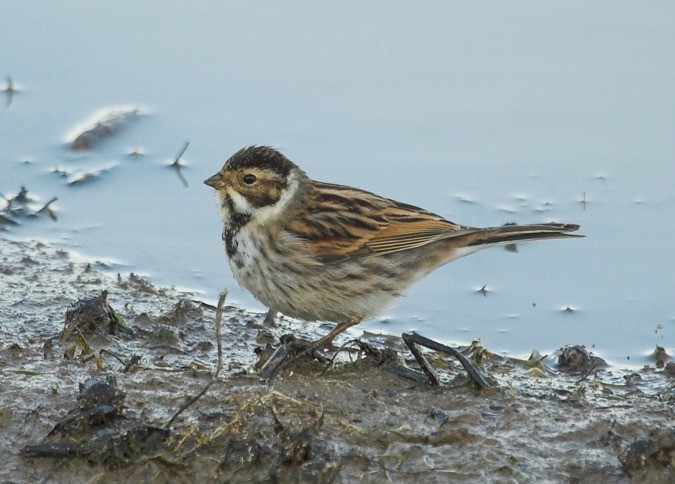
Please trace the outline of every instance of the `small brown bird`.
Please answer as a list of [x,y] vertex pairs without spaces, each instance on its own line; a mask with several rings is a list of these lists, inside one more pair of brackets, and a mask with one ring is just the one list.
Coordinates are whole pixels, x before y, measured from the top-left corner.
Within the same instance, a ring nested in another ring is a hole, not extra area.
[[296,318],[336,322],[336,326],[330,333],[316,342],[316,348],[328,344],[340,333],[363,320],[374,316],[388,307],[410,286],[435,269],[453,260],[490,246],[529,240],[580,237],[567,232],[578,231],[579,225],[554,223],[477,228],[459,225],[420,208],[355,188],[312,180],[296,165],[274,148],[253,145],[238,151],[224,165],[220,171],[203,182],[215,189],[219,209],[224,223],[223,238],[231,269],[237,282],[271,310]]

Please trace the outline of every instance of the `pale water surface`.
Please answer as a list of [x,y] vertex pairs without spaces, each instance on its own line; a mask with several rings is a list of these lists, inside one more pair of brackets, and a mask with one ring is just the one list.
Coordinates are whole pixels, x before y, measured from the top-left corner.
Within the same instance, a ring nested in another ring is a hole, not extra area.
[[[25,184],[38,205],[57,195],[58,223],[45,218],[12,227],[2,237],[46,240],[107,264],[112,271],[143,273],[157,283],[189,288],[211,301],[224,285],[231,290],[231,300],[251,309],[265,310],[235,284],[225,262],[212,190],[201,183],[241,146],[266,143],[280,149],[316,179],[358,186],[429,209],[460,223],[479,226],[556,220],[581,224],[587,238],[518,246],[519,254],[493,248],[441,268],[408,292],[407,297],[380,319],[360,327],[397,334],[412,329],[453,344],[480,338],[489,349],[525,356],[533,348],[548,353],[567,343],[584,344],[616,364],[642,364],[657,344],[675,351],[675,5],[667,2],[347,2],[130,2],[75,1],[71,2],[3,2],[0,24],[0,76],[10,76],[17,91],[9,103],[0,97],[0,193],[12,197]],[[93,150],[77,153],[67,148],[68,133],[103,109],[138,106],[143,114]],[[168,165],[186,141],[191,143],[184,157],[187,189]],[[73,187],[67,182],[79,173],[109,169],[89,183]],[[71,174],[69,179],[52,172],[57,167]],[[138,148],[144,156],[128,156]]]

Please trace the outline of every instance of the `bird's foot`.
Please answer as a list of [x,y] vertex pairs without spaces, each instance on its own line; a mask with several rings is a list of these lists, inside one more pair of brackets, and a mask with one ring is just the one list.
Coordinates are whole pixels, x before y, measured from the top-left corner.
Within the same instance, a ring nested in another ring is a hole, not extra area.
[[323,343],[321,340],[317,341],[309,341],[299,339],[293,335],[288,334],[280,337],[281,344],[268,359],[258,372],[258,376],[264,379],[268,379],[272,378],[280,372],[301,358],[310,356],[324,363],[328,361],[319,350],[329,345],[332,346],[332,342]]

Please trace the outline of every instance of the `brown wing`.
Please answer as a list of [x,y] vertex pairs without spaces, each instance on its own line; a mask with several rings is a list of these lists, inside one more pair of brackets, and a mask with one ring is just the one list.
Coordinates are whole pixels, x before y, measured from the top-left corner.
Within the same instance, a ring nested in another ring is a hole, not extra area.
[[439,216],[416,207],[384,198],[372,193],[345,186],[315,182],[315,189],[307,194],[304,206],[310,212],[291,221],[286,228],[299,237],[312,242],[306,247],[323,261],[329,263],[355,258],[382,255],[417,248],[458,233],[464,233],[465,228],[446,220]]

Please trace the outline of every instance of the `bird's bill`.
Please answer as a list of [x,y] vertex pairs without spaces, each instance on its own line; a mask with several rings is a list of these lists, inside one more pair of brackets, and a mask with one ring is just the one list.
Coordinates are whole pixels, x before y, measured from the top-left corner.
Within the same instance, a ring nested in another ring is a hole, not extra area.
[[225,182],[220,172],[203,181],[205,182],[203,183],[215,189],[219,189],[224,187],[225,186]]

